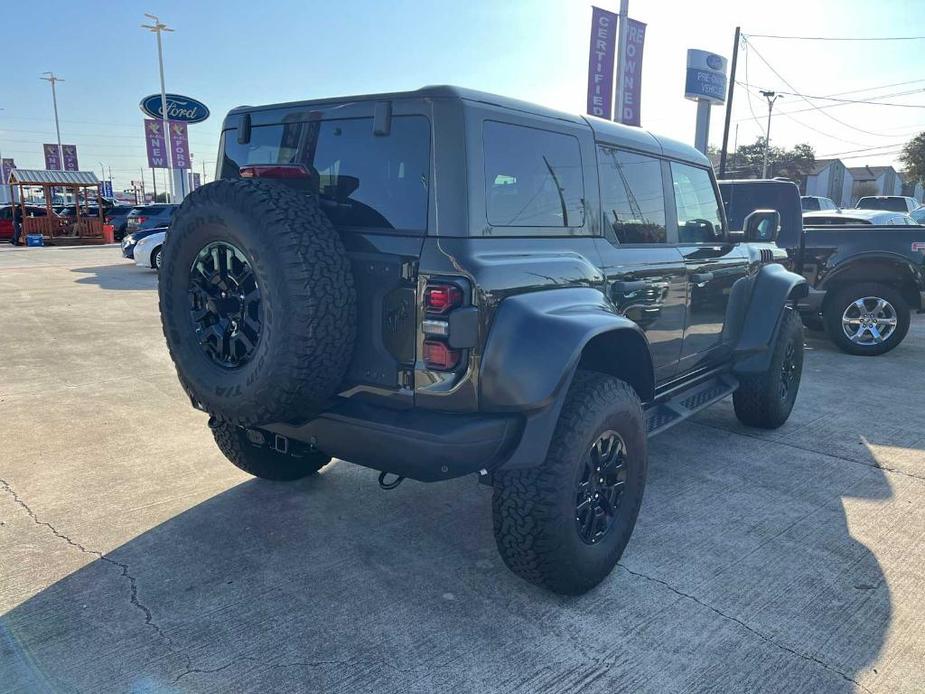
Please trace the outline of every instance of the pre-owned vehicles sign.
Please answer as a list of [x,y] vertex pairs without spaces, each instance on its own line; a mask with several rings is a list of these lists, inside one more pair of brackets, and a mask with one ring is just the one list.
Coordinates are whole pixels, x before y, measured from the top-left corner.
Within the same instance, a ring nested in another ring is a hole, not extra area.
[[[166,118],[171,121],[180,121],[188,124],[201,122],[207,119],[210,114],[209,109],[201,102],[190,97],[168,93],[166,95],[167,109]],[[153,94],[142,99],[140,107],[144,113],[156,119],[163,119],[161,94]]]

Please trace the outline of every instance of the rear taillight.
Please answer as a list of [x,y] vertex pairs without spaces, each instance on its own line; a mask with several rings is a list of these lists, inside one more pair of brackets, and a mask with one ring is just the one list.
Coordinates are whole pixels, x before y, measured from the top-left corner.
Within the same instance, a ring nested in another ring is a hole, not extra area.
[[441,341],[433,340],[425,340],[423,344],[423,361],[428,369],[445,371],[454,369],[459,364],[461,357],[461,350],[449,348],[447,344]]
[[144,216],[139,216],[135,218],[138,224],[142,224],[147,221],[148,218]]
[[428,285],[425,290],[424,297],[424,302],[425,308],[428,312],[441,314],[446,313],[462,304],[463,298],[463,294],[460,288],[454,285]]
[[253,165],[240,167],[239,174],[242,178],[311,178],[311,172],[305,167],[301,165]]

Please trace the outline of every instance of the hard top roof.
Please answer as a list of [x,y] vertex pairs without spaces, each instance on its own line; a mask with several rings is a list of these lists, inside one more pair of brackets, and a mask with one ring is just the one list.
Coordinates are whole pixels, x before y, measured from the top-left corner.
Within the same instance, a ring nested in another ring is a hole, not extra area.
[[624,125],[590,116],[583,116],[560,111],[517,99],[466,88],[449,85],[433,85],[410,91],[345,96],[253,106],[240,106],[231,110],[226,117],[223,128],[235,127],[227,119],[242,113],[281,109],[295,109],[334,103],[339,104],[362,101],[386,101],[402,99],[454,99],[487,104],[516,111],[524,112],[577,124],[588,124],[597,138],[619,145],[704,165],[710,165],[709,159],[693,147],[672,139],[656,135],[644,129]]
[[888,215],[905,214],[901,211],[879,210],[873,210],[857,208],[850,208],[848,209],[816,211],[810,211],[802,213],[804,218],[826,217],[843,217],[847,219],[852,218],[868,220],[878,216]]

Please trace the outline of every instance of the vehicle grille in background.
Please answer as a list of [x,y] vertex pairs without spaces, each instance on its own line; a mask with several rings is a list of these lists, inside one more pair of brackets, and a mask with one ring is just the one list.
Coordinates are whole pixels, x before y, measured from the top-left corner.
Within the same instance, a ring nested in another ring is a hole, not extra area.
[[769,249],[760,249],[760,260],[761,264],[769,264],[774,262],[773,250]]

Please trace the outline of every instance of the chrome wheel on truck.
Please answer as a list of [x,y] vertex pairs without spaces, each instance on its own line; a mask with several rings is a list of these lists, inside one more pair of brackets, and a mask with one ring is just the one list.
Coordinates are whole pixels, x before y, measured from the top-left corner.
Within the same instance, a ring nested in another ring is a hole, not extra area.
[[909,304],[900,290],[887,284],[873,283],[860,283],[833,290],[831,297],[827,296],[823,314],[829,336],[840,349],[851,354],[872,356],[888,352],[900,344],[909,330],[911,318]]
[[885,299],[875,296],[867,296],[858,299],[847,306],[842,314],[842,329],[846,337],[857,345],[873,345],[880,344],[889,339],[896,329],[898,323],[897,312],[893,305]]

